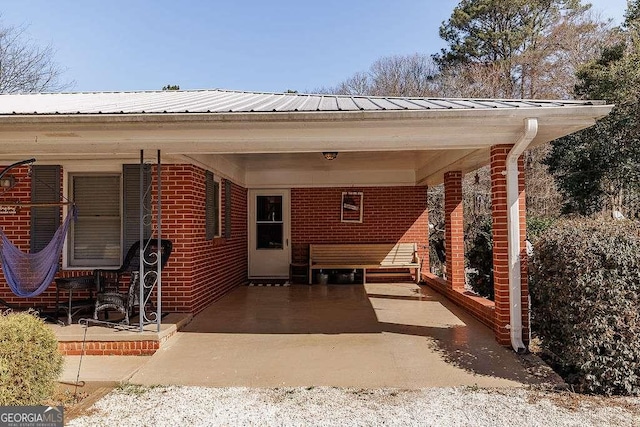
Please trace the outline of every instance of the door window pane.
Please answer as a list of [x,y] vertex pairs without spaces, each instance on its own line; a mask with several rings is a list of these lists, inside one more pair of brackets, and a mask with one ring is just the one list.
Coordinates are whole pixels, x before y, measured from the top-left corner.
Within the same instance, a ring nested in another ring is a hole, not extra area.
[[256,196],[256,249],[283,249],[284,233],[282,196]]
[[258,223],[256,228],[257,230],[257,249],[283,249],[283,223]]
[[257,196],[257,215],[256,217],[258,222],[282,222],[282,196]]

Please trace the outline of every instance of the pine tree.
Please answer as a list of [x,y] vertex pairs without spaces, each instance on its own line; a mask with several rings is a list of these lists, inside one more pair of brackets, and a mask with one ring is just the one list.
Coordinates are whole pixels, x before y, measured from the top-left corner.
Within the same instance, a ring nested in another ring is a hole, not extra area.
[[619,42],[603,51],[601,56],[582,67],[577,74],[579,81],[575,88],[576,95],[583,99],[603,99],[615,105],[611,113],[592,127],[554,142],[552,151],[547,159],[548,164],[566,198],[564,211],[587,215],[602,212],[619,211],[629,217],[640,218],[640,6],[638,0],[629,3],[624,24],[618,31]]

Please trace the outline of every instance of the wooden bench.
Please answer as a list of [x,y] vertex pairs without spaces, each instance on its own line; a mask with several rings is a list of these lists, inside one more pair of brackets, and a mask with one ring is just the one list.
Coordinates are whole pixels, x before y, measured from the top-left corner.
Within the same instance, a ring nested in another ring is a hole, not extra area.
[[421,264],[418,256],[416,243],[391,243],[387,244],[310,244],[309,271],[309,285],[313,280],[313,271],[323,269],[363,269],[363,282],[366,283],[367,269],[399,269],[404,268],[415,269],[416,282],[420,282],[420,274]]

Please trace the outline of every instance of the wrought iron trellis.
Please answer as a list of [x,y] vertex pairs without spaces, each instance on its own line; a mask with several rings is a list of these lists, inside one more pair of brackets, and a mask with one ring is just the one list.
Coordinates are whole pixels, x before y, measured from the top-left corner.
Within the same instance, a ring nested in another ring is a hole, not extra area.
[[[162,307],[161,289],[162,283],[161,279],[162,239],[162,194],[161,151],[157,149],[156,178],[156,191],[155,230],[153,230],[154,221],[153,200],[150,196],[153,186],[153,178],[145,182],[144,178],[146,165],[144,159],[144,150],[140,150],[139,187],[140,207],[139,211],[140,263],[138,277],[140,285],[138,298],[139,304],[139,331],[143,331],[146,325],[156,324],[158,333],[161,327]],[[154,289],[156,298],[155,311],[149,312],[145,309],[154,295]],[[146,239],[145,232],[145,227],[150,225],[152,238]],[[155,252],[149,249],[155,246]],[[147,199],[151,202],[146,203]]]
[[[161,151],[157,149],[156,177],[155,184],[157,189],[156,194],[156,208],[154,213],[153,204],[153,198],[149,197],[152,193],[154,183],[152,178],[146,181],[145,177],[146,171],[153,166],[145,161],[144,150],[140,150],[139,185],[139,263],[138,270],[131,273],[131,283],[138,282],[139,294],[128,293],[127,299],[134,298],[139,307],[139,322],[137,327],[101,320],[84,318],[79,320],[80,324],[87,326],[92,323],[123,329],[144,331],[145,326],[155,325],[158,332],[160,331],[162,314],[161,286],[162,252],[162,185],[161,162]],[[147,305],[155,306],[155,311],[147,311]],[[144,234],[147,226],[151,229],[149,237]],[[132,301],[127,301],[127,309],[132,306]],[[155,304],[151,304],[154,293],[156,297]],[[156,221],[152,221],[155,215]]]

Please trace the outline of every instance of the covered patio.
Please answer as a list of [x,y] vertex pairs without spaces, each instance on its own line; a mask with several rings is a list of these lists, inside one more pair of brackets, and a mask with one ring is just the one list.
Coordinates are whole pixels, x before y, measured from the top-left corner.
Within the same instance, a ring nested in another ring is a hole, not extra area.
[[[197,313],[251,278],[288,278],[290,264],[308,262],[309,244],[338,243],[416,243],[422,263],[421,278],[490,328],[497,342],[518,351],[526,349],[528,330],[526,256],[523,252],[525,234],[524,177],[521,153],[526,149],[593,125],[613,107],[597,101],[555,101],[403,98],[259,93],[220,90],[0,95],[0,160],[5,163],[35,156],[40,164],[56,166],[53,184],[73,200],[73,184],[98,175],[113,180],[112,200],[127,207],[125,187],[128,166],[138,163],[140,150],[162,152],[162,236],[174,241],[174,253],[162,276],[162,311]],[[465,289],[462,195],[462,175],[484,165],[491,165],[494,255],[495,303],[469,294]],[[445,184],[447,275],[441,278],[431,275],[428,263],[428,235],[427,186]],[[110,266],[117,266],[128,237],[127,212],[114,208]],[[31,219],[27,211],[0,218],[0,225],[28,251]],[[87,238],[79,231],[63,252],[62,275],[77,275],[96,265],[77,261],[85,249],[73,244]],[[363,201],[360,221],[342,221],[340,195],[356,192]],[[278,216],[259,217],[259,203],[280,209]],[[271,230],[264,248],[258,234],[259,228]],[[16,194],[27,204],[34,195],[26,189]],[[19,303],[4,291],[0,285],[0,296]],[[42,297],[43,303],[52,299],[51,291]],[[151,198],[160,198],[157,187]]]
[[[454,386],[507,387],[556,381],[556,377],[534,363],[525,364],[524,360],[495,342],[492,332],[464,311],[430,288],[409,283],[380,283],[363,285],[296,285],[289,287],[238,287],[200,313],[141,366],[128,380],[137,384],[191,385],[225,387],[337,386],[361,388],[393,387],[402,388],[418,388],[434,386]],[[99,376],[113,359],[88,356],[83,361],[79,379],[109,380]],[[67,376],[75,378],[76,360],[69,364]]]

